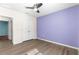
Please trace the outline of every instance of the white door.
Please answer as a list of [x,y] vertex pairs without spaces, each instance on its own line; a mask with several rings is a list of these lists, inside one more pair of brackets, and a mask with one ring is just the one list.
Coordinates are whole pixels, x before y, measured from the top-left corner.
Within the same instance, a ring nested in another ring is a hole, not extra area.
[[33,16],[32,19],[29,19],[28,30],[28,39],[35,39],[36,37],[36,20]]

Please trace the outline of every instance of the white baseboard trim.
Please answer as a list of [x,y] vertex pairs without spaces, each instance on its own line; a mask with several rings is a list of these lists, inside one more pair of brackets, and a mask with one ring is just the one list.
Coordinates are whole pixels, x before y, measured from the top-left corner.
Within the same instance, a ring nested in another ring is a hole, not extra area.
[[70,48],[77,49],[79,52],[79,48],[67,45],[60,43],[52,41],[46,39],[38,38],[40,40],[46,41],[52,43],[59,44],[57,45],[65,46]]
[[78,56],[79,54],[79,48],[78,50]]

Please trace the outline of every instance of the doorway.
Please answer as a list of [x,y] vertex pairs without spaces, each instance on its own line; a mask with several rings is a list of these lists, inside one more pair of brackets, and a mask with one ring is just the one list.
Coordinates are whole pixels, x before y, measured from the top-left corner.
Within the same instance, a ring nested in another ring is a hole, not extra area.
[[5,17],[0,17],[0,48],[9,47],[7,46],[12,46],[13,45],[12,42],[12,33],[13,35],[12,28],[13,28],[12,25],[13,24],[11,18]]

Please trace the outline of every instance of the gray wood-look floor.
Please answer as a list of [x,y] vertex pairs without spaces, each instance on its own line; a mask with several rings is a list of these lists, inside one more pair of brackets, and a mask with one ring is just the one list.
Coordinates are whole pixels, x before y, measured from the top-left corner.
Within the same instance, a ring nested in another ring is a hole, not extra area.
[[[12,43],[8,43],[10,44],[8,46],[7,43],[5,43],[6,47],[0,47],[0,55],[77,55],[78,53],[79,52],[75,49],[70,48],[62,46],[55,44],[54,44],[40,40],[36,39],[31,39],[33,40],[29,40],[22,43],[16,45],[12,45]],[[8,39],[8,41],[9,41],[9,40]],[[10,42],[11,42],[11,41],[10,40]]]
[[3,48],[13,45],[11,40],[9,40],[7,36],[0,36],[0,48]]

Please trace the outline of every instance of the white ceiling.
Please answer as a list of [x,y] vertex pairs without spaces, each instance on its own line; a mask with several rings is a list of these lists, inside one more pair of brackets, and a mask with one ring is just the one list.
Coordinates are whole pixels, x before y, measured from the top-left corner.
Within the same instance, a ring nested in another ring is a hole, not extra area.
[[56,12],[63,9],[71,7],[77,5],[79,5],[79,4],[75,3],[43,3],[42,7],[39,8],[40,12],[40,13],[33,12],[35,11],[33,10],[24,8],[27,6],[30,7],[34,5],[34,3],[20,3],[14,4],[16,3],[11,3],[7,4],[9,3],[3,4],[0,3],[0,7],[3,7],[14,10],[28,14],[33,15],[31,16],[37,15],[37,17],[43,16],[51,13]]

